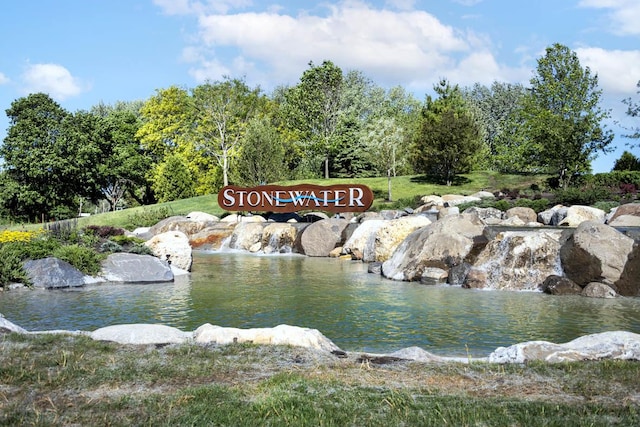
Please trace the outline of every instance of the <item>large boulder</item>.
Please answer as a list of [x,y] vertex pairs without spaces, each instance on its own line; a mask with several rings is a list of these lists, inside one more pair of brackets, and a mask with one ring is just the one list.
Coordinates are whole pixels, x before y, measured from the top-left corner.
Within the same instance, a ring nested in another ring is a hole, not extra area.
[[267,224],[264,222],[243,221],[236,225],[229,240],[229,248],[234,249],[255,252],[259,251],[262,247],[262,236],[264,228]]
[[616,227],[640,227],[640,216],[632,215],[621,215],[615,216],[616,217],[612,219],[607,222],[609,226]]
[[640,217],[640,203],[628,203],[630,204],[625,204],[618,206],[612,216],[609,218],[608,223],[613,226],[611,223],[615,221],[618,217],[623,216],[629,216]]
[[557,226],[567,215],[568,207],[561,205],[556,205],[551,208],[541,212],[537,216],[537,221],[545,225]]
[[637,297],[640,296],[640,245],[635,244],[625,264],[624,269],[618,281],[615,282],[615,288],[620,295]]
[[343,232],[349,223],[347,220],[339,218],[330,218],[317,221],[308,226],[302,233],[300,241],[302,251],[305,255],[313,257],[328,257],[330,252],[335,248],[343,243]]
[[108,256],[106,260],[102,262],[102,270],[101,275],[106,281],[129,283],[162,282],[169,282],[174,280],[174,276],[168,263],[150,255],[142,255],[126,253],[113,253]]
[[563,231],[509,231],[499,233],[496,238],[489,242],[480,253],[474,263],[463,286],[470,288],[482,288],[512,290],[538,290],[547,277],[551,275],[562,275],[558,256]]
[[537,222],[538,215],[536,213],[532,208],[526,207],[514,207],[507,210],[505,215],[507,219],[514,217],[516,217],[523,221],[525,224],[529,223],[533,223]]
[[618,296],[615,290],[609,286],[605,284],[598,282],[592,282],[586,285],[580,294],[583,296],[593,298],[614,298]]
[[378,229],[375,236],[374,251],[374,257],[373,261],[382,262],[388,260],[394,251],[407,236],[415,230],[430,225],[432,222],[426,216],[418,215],[412,215],[387,221]]
[[60,288],[79,287],[85,285],[85,275],[67,262],[54,257],[50,257],[42,259],[25,261],[23,264],[23,269],[34,287],[47,289]]
[[479,221],[474,222],[474,218],[461,215],[451,215],[429,225],[413,231],[397,248],[389,259],[382,264],[382,272],[384,276],[395,280],[414,281],[421,280],[424,270],[429,267],[434,267],[448,270],[452,267],[463,263],[472,252],[476,245],[483,245],[487,242],[483,235],[484,225]]
[[504,214],[500,209],[490,207],[484,208],[474,206],[469,208],[465,209],[462,214],[465,215],[473,215],[480,219],[486,224],[497,224],[501,222],[504,218]]
[[189,244],[193,249],[206,250],[218,250],[223,246],[224,242],[228,240],[232,234],[235,228],[235,224],[224,222],[218,222],[208,227],[193,235],[189,239]]
[[180,344],[185,342],[190,339],[192,334],[184,332],[176,328],[158,324],[123,324],[104,327],[91,332],[89,336],[94,340],[115,342],[120,344],[147,345]]
[[217,218],[212,216],[204,216],[205,214],[192,213],[193,217],[179,216],[174,216],[166,218],[151,227],[149,231],[153,236],[171,231],[179,231],[188,236],[191,236],[196,234],[205,228],[217,222]]
[[640,335],[634,333],[622,331],[614,331],[584,336],[563,344],[557,344],[545,341],[532,341],[513,345],[509,347],[500,347],[490,354],[488,362],[497,363],[525,363],[533,361],[562,362],[609,359],[624,360],[640,360]]
[[633,248],[634,241],[615,229],[598,221],[585,221],[578,226],[572,235],[561,247],[560,256],[565,275],[582,287],[591,282],[600,282],[609,285],[613,285],[620,279],[628,258]]
[[371,262],[375,261],[375,247],[376,235],[378,231],[387,221],[380,219],[372,219],[364,221],[355,229],[351,235],[343,245],[343,251],[347,253],[352,253],[357,251],[362,254],[362,261],[367,262]]
[[170,231],[156,235],[144,243],[149,247],[155,256],[163,260],[169,260],[171,264],[185,271],[191,271],[192,261],[193,263],[192,249],[189,242],[189,239],[186,234],[180,231]]
[[575,206],[568,207],[566,217],[557,224],[561,226],[578,227],[582,222],[589,221],[594,221],[604,223],[606,214],[603,210],[588,206],[573,205]]
[[542,284],[541,289],[544,292],[553,295],[578,295],[582,292],[582,288],[574,282],[566,277],[562,277],[558,275],[551,275],[546,278]]
[[340,350],[336,345],[323,335],[317,329],[312,329],[286,325],[281,325],[271,328],[258,328],[242,329],[205,324],[194,330],[193,337],[196,343],[205,344],[214,344],[223,345],[235,343],[251,343],[259,345],[284,345],[304,347],[322,350],[330,352]]
[[16,325],[8,320],[0,313],[0,334],[11,333],[26,333],[27,331],[21,327],[17,325]]
[[264,227],[262,234],[262,250],[266,253],[289,253],[293,250],[298,234],[298,229],[289,223],[270,223]]

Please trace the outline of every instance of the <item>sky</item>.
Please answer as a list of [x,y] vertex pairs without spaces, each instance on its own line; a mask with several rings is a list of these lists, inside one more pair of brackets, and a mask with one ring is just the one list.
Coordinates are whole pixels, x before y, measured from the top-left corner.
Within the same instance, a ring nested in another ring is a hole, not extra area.
[[403,86],[422,101],[442,77],[463,87],[479,83],[489,86],[493,81],[528,84],[546,47],[559,42],[577,53],[581,65],[597,73],[602,94],[600,107],[612,113],[605,125],[616,134],[613,154],[601,155],[591,164],[594,172],[608,172],[625,149],[640,157],[640,148],[628,148],[623,126],[640,127],[640,119],[627,116],[623,98],[640,102],[637,85],[640,75],[640,0],[389,0],[267,0],[30,0],[3,2],[0,17],[0,140],[4,140],[9,122],[4,112],[14,100],[36,92],[46,92],[68,111],[88,110],[96,104],[149,99],[158,90],[175,85],[190,89],[206,81],[221,80],[224,76],[244,78],[251,87],[260,86],[267,94],[280,85],[295,85],[309,64],[330,60],[344,71],[359,70],[381,87]]

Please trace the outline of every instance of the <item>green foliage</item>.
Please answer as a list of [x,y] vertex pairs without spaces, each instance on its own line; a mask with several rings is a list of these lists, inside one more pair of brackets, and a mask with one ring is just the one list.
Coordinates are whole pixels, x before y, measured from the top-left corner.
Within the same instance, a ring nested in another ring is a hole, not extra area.
[[0,258],[2,261],[0,264],[0,286],[4,287],[10,283],[15,282],[29,284],[29,281],[22,268],[22,262],[29,259],[34,260],[45,258],[52,255],[51,254],[61,246],[60,242],[54,238],[43,236],[43,237],[30,240],[27,242],[8,242],[0,245]]
[[55,257],[67,262],[72,265],[77,269],[88,275],[94,275],[100,272],[101,268],[101,263],[102,257],[97,252],[90,248],[74,244],[75,245],[69,245],[61,246],[55,249],[51,255]]
[[181,157],[177,155],[171,154],[166,156],[164,161],[157,166],[154,172],[152,187],[157,197],[159,202],[163,202],[186,198],[195,196],[195,182],[190,170]]
[[237,176],[237,184],[251,186],[277,181],[289,175],[286,170],[284,146],[277,131],[266,118],[253,118],[248,124],[240,152],[234,169]]
[[[630,98],[628,98],[622,101],[627,107],[626,113],[629,117],[636,118],[640,117],[640,102],[634,101]],[[626,128],[630,133],[623,135],[624,137],[632,139],[637,141],[632,145],[639,146],[637,140],[640,140],[640,126],[632,127],[634,126]],[[640,88],[640,81],[637,81],[636,87]],[[640,94],[640,90],[636,93]]]
[[628,151],[624,151],[620,158],[616,160],[612,171],[640,171],[640,159]]
[[154,208],[144,208],[140,210],[136,210],[133,214],[128,215],[123,227],[130,230],[140,227],[149,227],[170,216],[173,214],[171,208],[166,206],[162,206]]
[[592,205],[599,201],[610,200],[611,196],[611,191],[607,188],[599,186],[588,185],[581,187],[571,187],[564,189],[559,189],[554,192],[554,201],[559,204],[570,205]]
[[437,177],[444,183],[451,185],[456,175],[470,171],[476,154],[482,147],[481,130],[479,125],[466,104],[457,85],[452,88],[446,80],[442,80],[433,88],[439,96],[435,101],[429,96],[423,109],[419,130],[415,137],[412,155],[416,170]]
[[85,233],[103,238],[123,236],[124,232],[124,228],[116,227],[105,225],[101,226],[95,225],[90,225],[84,228]]
[[614,135],[600,124],[609,117],[609,112],[601,110],[599,106],[601,92],[598,88],[598,79],[588,67],[582,68],[576,54],[567,47],[559,44],[546,48],[546,55],[539,59],[535,76],[531,80],[531,90],[525,99],[522,115],[523,125],[527,139],[525,143],[531,145],[529,152],[534,153],[532,160],[535,164],[545,168],[557,175],[561,187],[567,189],[575,176],[587,172],[590,167],[590,162],[598,152],[608,152]]
[[629,184],[633,185],[640,190],[640,171],[632,171],[624,170],[622,171],[614,171],[607,173],[600,173],[588,177],[588,182],[595,186],[603,186],[613,188],[618,188],[624,184]]

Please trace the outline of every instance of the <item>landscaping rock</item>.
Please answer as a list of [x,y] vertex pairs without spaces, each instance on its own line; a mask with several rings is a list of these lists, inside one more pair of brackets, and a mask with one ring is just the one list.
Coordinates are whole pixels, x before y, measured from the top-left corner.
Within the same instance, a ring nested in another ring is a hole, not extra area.
[[582,296],[594,298],[614,298],[618,296],[615,290],[609,286],[605,284],[598,282],[592,282],[586,285],[581,293]]
[[628,215],[636,217],[640,217],[640,203],[629,203],[621,205],[616,208],[614,213],[609,220],[609,224],[612,225],[611,222],[615,221],[618,217],[622,216],[626,216]]
[[619,295],[635,297],[640,296],[640,245],[635,244],[626,262],[622,273],[619,280],[615,282],[615,288]]
[[343,243],[342,238],[342,233],[349,223],[346,219],[332,218],[317,221],[308,226],[302,233],[300,241],[302,250],[305,255],[313,257],[327,257],[332,250]]
[[289,223],[270,223],[265,226],[262,232],[261,246],[264,253],[291,253],[296,241],[298,233],[298,229]]
[[19,326],[14,324],[8,320],[0,313],[0,334],[13,333],[27,333],[27,331]]
[[588,206],[573,205],[567,209],[566,217],[557,224],[563,226],[576,227],[586,221],[592,221],[604,223],[606,214],[603,210]]
[[524,224],[537,222],[538,215],[536,213],[532,208],[526,207],[514,207],[507,210],[505,215],[507,219],[514,217],[516,217],[523,221]]
[[24,261],[23,268],[33,286],[39,288],[52,289],[59,288],[80,287],[85,285],[85,275],[67,262],[54,257],[50,257],[42,259]]
[[168,263],[150,255],[141,255],[126,253],[115,253],[108,256],[102,265],[102,276],[106,281],[129,283],[162,282],[169,282],[174,280],[174,276]]
[[204,250],[219,250],[227,239],[232,235],[235,228],[235,224],[224,222],[218,222],[202,230],[189,238],[189,244],[193,249]]
[[106,341],[115,342],[121,344],[144,345],[182,344],[191,338],[192,334],[184,332],[176,328],[158,324],[123,324],[121,325],[113,325],[98,329],[90,333],[91,338],[98,341]]
[[204,218],[201,216],[207,214],[195,214],[194,218],[190,218],[183,216],[173,216],[162,220],[150,228],[150,234],[156,235],[172,231],[179,231],[190,237],[191,236],[196,234],[216,222],[215,217],[211,216],[214,219],[208,219],[208,218],[201,220],[196,218]]
[[189,239],[186,234],[180,231],[170,231],[156,235],[145,243],[151,250],[153,254],[163,260],[169,260],[171,264],[183,270],[191,271],[192,261],[193,263],[192,249],[189,243]]
[[429,225],[432,223],[427,217],[420,215],[414,215],[399,218],[384,222],[378,229],[375,235],[374,250],[374,261],[383,262],[389,259],[392,254],[404,239],[413,231]]
[[546,278],[542,284],[541,289],[544,292],[553,295],[578,295],[582,292],[582,288],[570,279],[556,275],[551,275]]
[[556,226],[565,218],[567,214],[568,208],[562,205],[557,205],[549,209],[538,213],[537,220],[541,223],[545,225]]
[[370,262],[375,261],[375,251],[376,235],[378,230],[387,222],[381,219],[365,220],[357,227],[349,238],[343,245],[345,251],[350,251],[352,252],[356,250],[361,252],[363,256],[362,260],[365,262]]

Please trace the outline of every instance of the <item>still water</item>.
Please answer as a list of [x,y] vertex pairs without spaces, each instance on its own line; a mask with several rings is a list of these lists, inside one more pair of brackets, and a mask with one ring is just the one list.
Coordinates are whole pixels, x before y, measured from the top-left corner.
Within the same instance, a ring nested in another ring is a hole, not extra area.
[[439,355],[486,356],[497,347],[532,340],[565,342],[585,334],[616,330],[623,330],[640,333],[640,298],[622,298],[606,300],[577,297],[556,297],[533,292],[485,291],[391,281],[366,272],[366,265],[358,262],[290,255],[261,256],[235,253],[195,253],[192,274],[173,283],[138,285],[115,284],[91,286],[76,290],[19,290],[0,293],[0,313],[13,322],[29,330],[90,330],[109,325],[127,323],[161,323],[189,331],[205,323],[241,328],[266,327],[287,324],[318,329],[342,349],[350,351],[388,352],[410,346],[418,346]]

